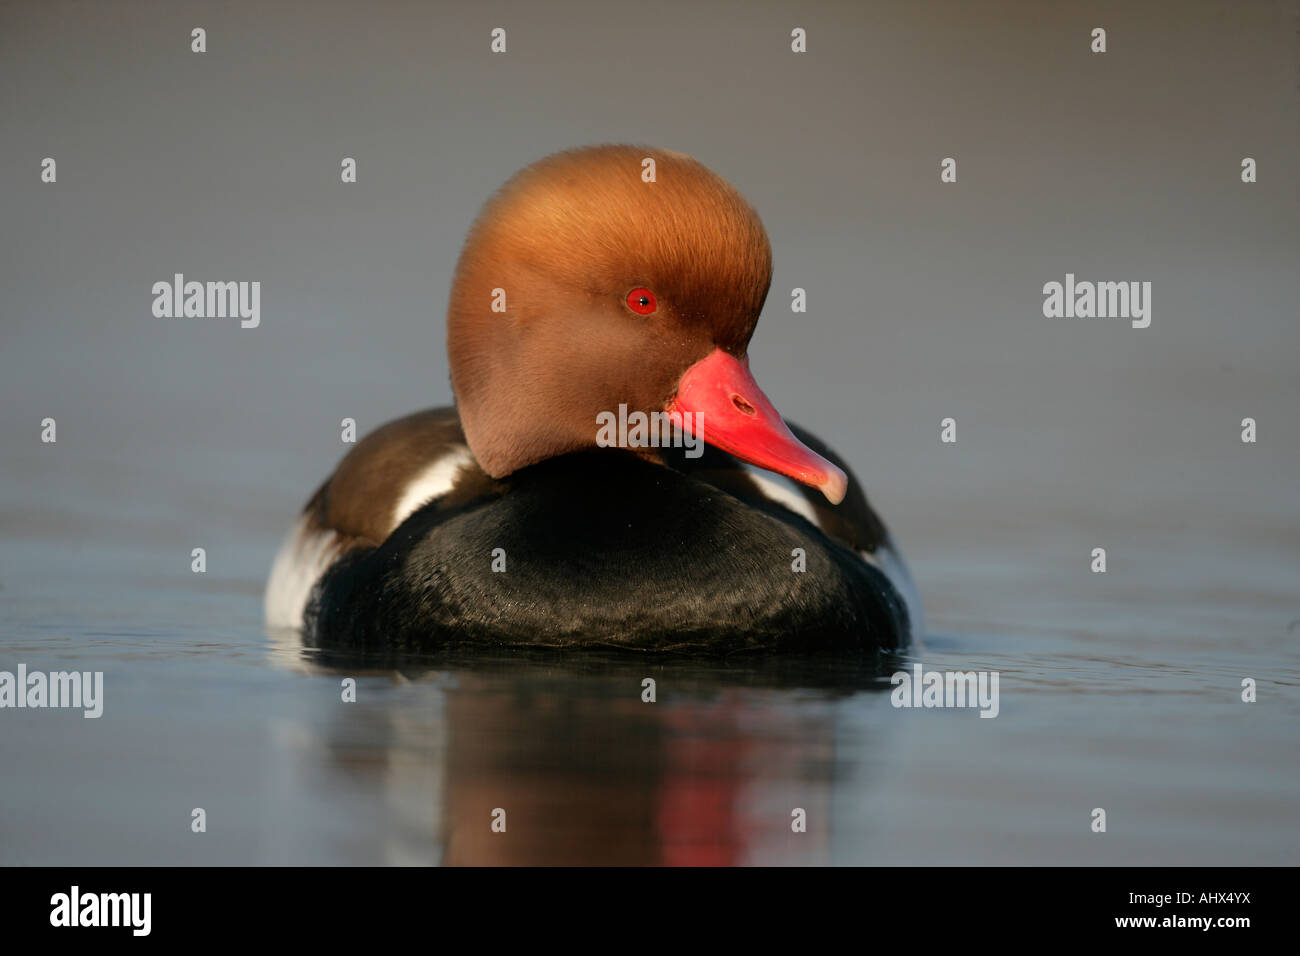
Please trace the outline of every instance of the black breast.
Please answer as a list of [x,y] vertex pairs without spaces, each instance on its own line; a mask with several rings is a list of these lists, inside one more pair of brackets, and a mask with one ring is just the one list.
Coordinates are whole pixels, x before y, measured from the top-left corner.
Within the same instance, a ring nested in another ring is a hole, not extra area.
[[306,614],[308,639],[323,647],[431,649],[461,643],[543,647],[583,645],[641,650],[734,651],[887,650],[906,644],[909,623],[903,601],[881,573],[803,519],[777,506],[757,507],[693,477],[619,451],[572,454],[523,470],[469,501],[435,502],[414,513],[378,548],[352,552],[328,572],[317,588]]

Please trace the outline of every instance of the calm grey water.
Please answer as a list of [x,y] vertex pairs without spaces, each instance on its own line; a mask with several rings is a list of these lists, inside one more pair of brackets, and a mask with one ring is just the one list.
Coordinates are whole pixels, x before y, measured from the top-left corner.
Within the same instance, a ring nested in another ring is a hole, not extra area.
[[[103,471],[41,483],[35,459],[30,481],[6,488],[0,655],[6,668],[103,670],[106,684],[104,717],[31,710],[0,712],[0,861],[7,863],[453,863],[457,862],[1024,863],[1294,863],[1297,858],[1297,687],[1294,529],[1256,530],[1249,542],[1224,541],[1219,531],[1092,524],[1089,533],[1127,545],[1104,578],[1050,543],[1077,537],[1080,523],[978,519],[933,535],[935,557],[915,562],[937,630],[910,657],[929,668],[1000,671],[1000,715],[990,721],[970,711],[894,709],[880,680],[858,668],[807,661],[651,662],[575,657],[525,660],[490,654],[447,661],[409,659],[373,669],[304,650],[292,635],[263,632],[258,592],[276,533],[227,516],[222,500],[240,500],[245,490],[214,481],[201,496],[180,483],[143,498],[130,487],[148,474]],[[171,515],[196,506],[209,520],[210,571],[192,574]],[[1259,681],[1259,703],[1238,701],[1242,676]],[[31,503],[55,494],[80,506],[55,512]],[[1089,832],[1092,808],[1107,808],[1108,833]],[[357,677],[358,702],[341,702],[341,677]],[[507,836],[489,832],[491,811],[507,809]],[[207,810],[208,833],[189,832],[192,808]],[[808,833],[789,831],[794,807],[808,811]],[[658,702],[641,702],[641,679],[657,679]]]
[[[588,3],[500,5],[512,52],[492,60],[480,16],[449,4],[229,4],[205,13],[210,52],[189,53],[193,12],[170,3],[0,5],[0,599],[0,670],[103,670],[106,702],[98,721],[65,711],[0,710],[0,864],[613,862],[1282,864],[1300,860],[1300,507],[1300,333],[1296,17],[1294,3],[1094,5],[829,4],[805,10],[810,52],[793,61],[785,5],[667,5],[656,18]],[[879,674],[812,661],[676,662],[485,657],[369,663],[325,658],[261,627],[260,589],[281,534],[342,453],[337,423],[352,416],[363,429],[449,399],[441,317],[457,249],[478,204],[516,168],[556,148],[601,141],[647,141],[692,153],[733,180],[765,217],[777,263],[772,295],[751,349],[754,372],[779,409],[824,437],[853,463],[909,559],[926,605],[928,636],[900,665],[1000,672],[1000,714],[894,708]],[[262,326],[152,318],[150,286],[180,271],[199,279],[262,281]],[[1066,276],[1153,282],[1153,325],[1043,318],[1041,287]],[[1112,52],[1090,55],[1086,29],[1103,13]],[[358,157],[359,183],[338,184],[339,157]],[[658,54],[630,71],[628,36]],[[938,160],[957,157],[959,182],[939,184]],[[1258,158],[1259,182],[1240,183],[1240,157]],[[39,182],[40,158],[58,158],[58,183]],[[789,313],[791,288],[808,289],[809,313]],[[940,444],[939,422],[957,419],[957,444]],[[58,443],[39,441],[43,418],[58,420]],[[1094,547],[1107,548],[1108,572],[1089,572]],[[192,548],[207,549],[207,573],[190,572]],[[1258,443],[1239,441],[1246,416],[1259,422]],[[340,701],[342,678],[357,678],[357,702]],[[640,701],[645,676],[658,680],[657,703]],[[1258,702],[1240,701],[1242,678],[1258,682]],[[791,833],[791,809],[807,811],[807,833]],[[488,829],[496,807],[507,810],[507,834]],[[207,811],[207,833],[190,832],[193,808]],[[1107,810],[1107,832],[1090,831],[1096,807]]]

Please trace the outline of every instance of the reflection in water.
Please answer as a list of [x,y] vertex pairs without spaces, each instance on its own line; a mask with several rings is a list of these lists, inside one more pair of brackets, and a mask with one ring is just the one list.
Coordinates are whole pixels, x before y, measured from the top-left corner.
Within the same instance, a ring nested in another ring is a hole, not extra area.
[[[359,703],[331,708],[329,719],[316,724],[335,771],[381,787],[390,818],[383,826],[384,862],[464,864],[638,864],[717,865],[768,862],[818,864],[830,862],[830,790],[835,767],[834,701],[886,687],[893,662],[769,659],[732,662],[667,661],[591,654],[531,656],[459,653],[436,659],[379,660],[303,648],[296,663],[313,671],[358,678]],[[795,807],[806,813],[806,832],[791,829]],[[643,679],[655,680],[656,701],[643,701]],[[505,832],[493,832],[492,821],[495,810],[505,810]]]

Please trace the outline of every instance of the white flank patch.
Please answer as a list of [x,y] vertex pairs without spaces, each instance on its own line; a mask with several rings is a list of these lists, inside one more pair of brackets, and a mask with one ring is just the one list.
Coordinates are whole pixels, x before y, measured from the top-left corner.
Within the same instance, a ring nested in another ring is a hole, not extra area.
[[303,625],[303,617],[311,590],[337,555],[335,545],[338,536],[334,532],[321,530],[308,531],[305,516],[299,519],[286,537],[275,559],[267,584],[264,600],[265,621],[268,626],[300,629]]
[[466,445],[456,445],[450,447],[443,455],[417,475],[406,488],[394,508],[392,524],[388,531],[389,535],[418,509],[451,490],[457,475],[462,467],[474,464],[475,459]]
[[781,505],[806,519],[817,528],[821,528],[820,520],[812,504],[792,479],[743,463],[742,466],[748,475],[758,486],[764,497]]
[[[312,530],[307,527],[307,518],[299,518],[285,539],[275,559],[267,584],[264,600],[265,623],[270,627],[300,629],[312,589],[339,555],[339,535],[332,530]],[[385,534],[391,534],[404,520],[421,507],[450,490],[461,468],[476,461],[466,445],[454,445],[417,475],[403,492],[393,510],[391,523]]]

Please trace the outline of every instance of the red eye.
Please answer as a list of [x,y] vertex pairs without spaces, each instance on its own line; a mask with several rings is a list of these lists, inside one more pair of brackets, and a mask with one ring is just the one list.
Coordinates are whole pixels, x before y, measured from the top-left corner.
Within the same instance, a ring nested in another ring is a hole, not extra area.
[[629,293],[627,299],[628,306],[635,312],[642,315],[648,315],[656,311],[657,307],[656,298],[650,290],[643,288],[636,288]]

